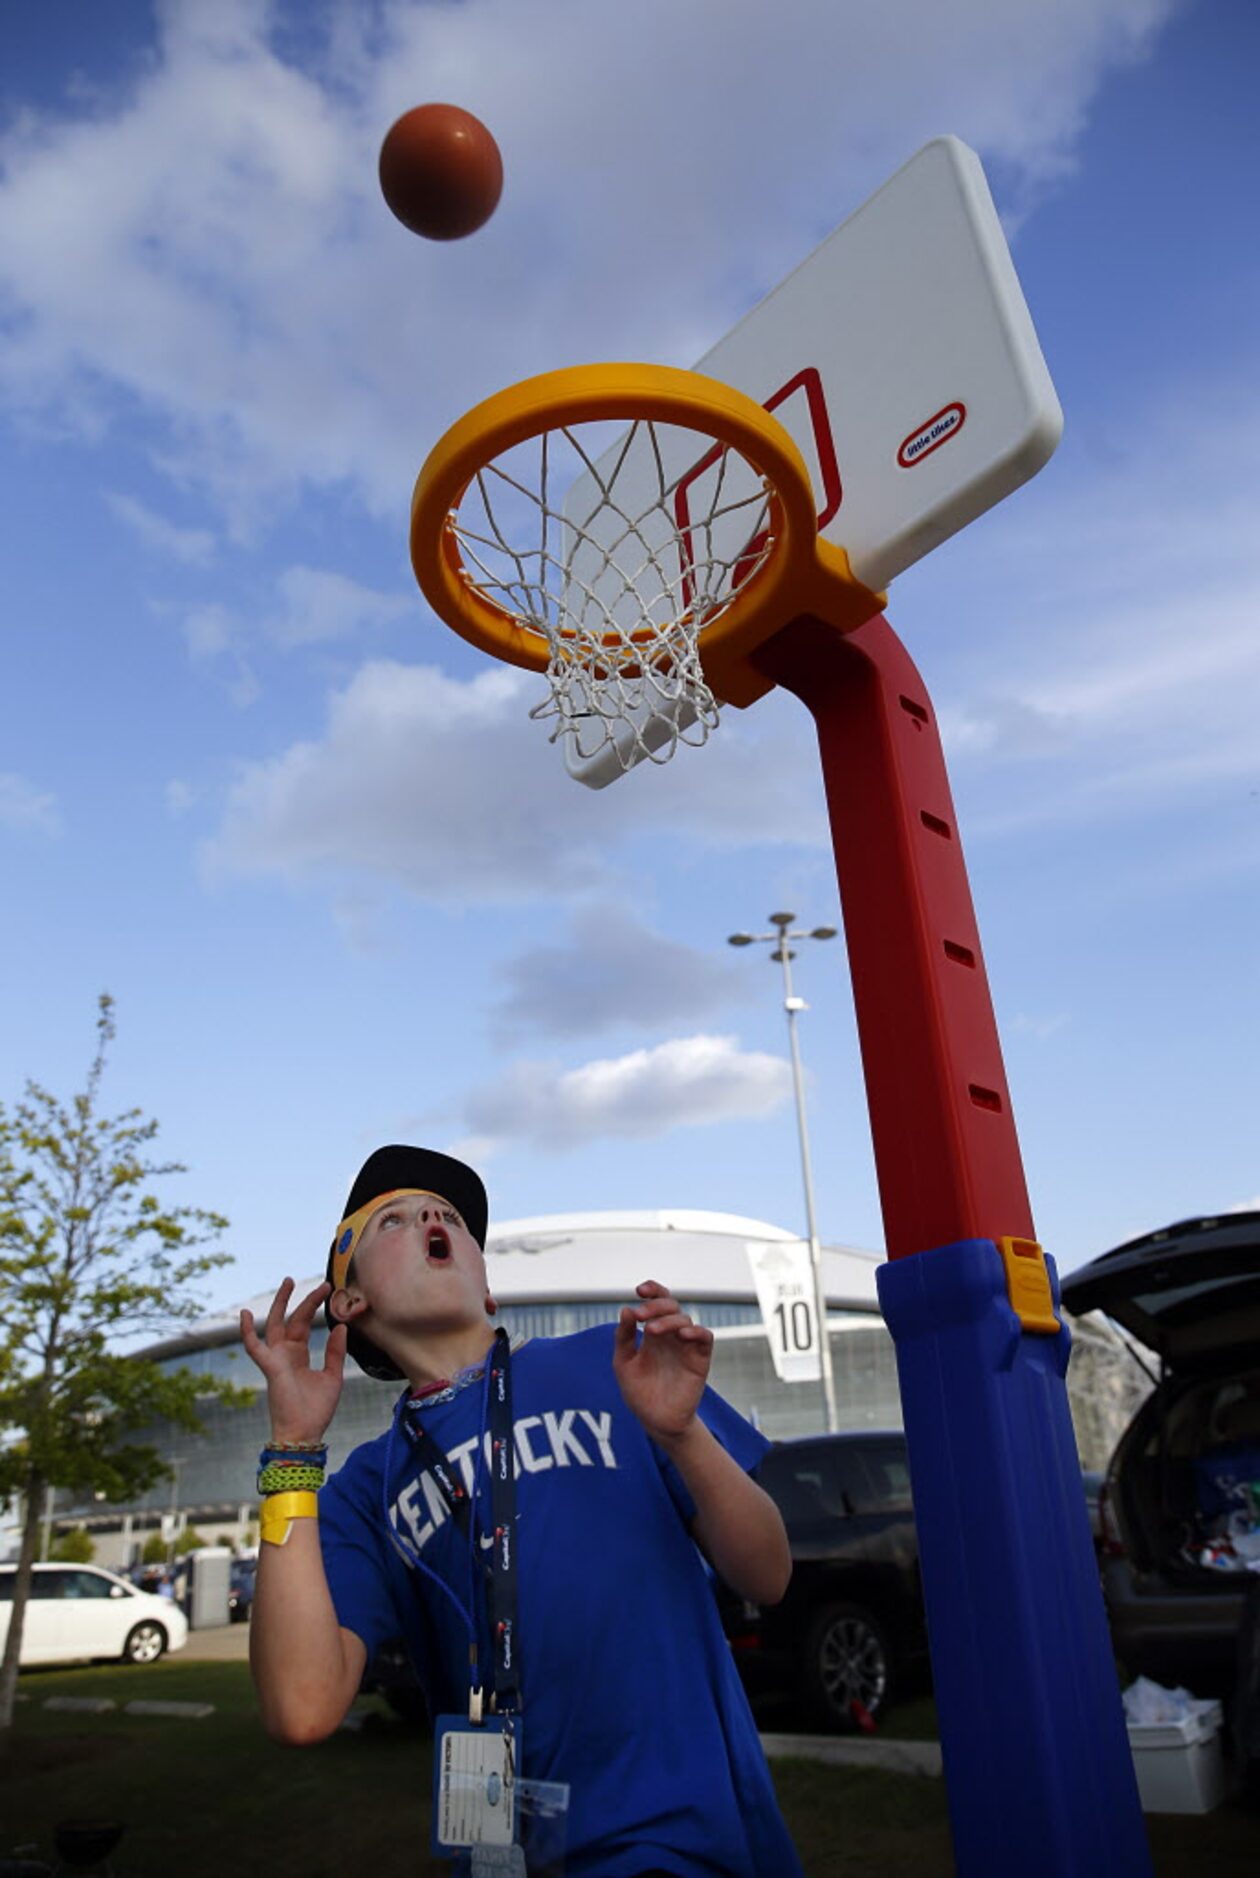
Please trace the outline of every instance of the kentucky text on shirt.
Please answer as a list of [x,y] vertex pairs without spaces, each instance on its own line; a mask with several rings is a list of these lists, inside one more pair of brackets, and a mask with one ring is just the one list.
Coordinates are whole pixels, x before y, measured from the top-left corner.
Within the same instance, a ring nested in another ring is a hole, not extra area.
[[[540,1473],[555,1467],[618,1467],[611,1440],[613,1416],[609,1411],[592,1412],[583,1408],[518,1417],[513,1426],[517,1474]],[[391,1522],[405,1533],[418,1552],[450,1516],[446,1501],[428,1470],[405,1487],[390,1507]],[[458,1468],[469,1495],[473,1492],[474,1458],[478,1437],[473,1436],[451,1449],[447,1457],[452,1466]],[[483,1435],[486,1470],[490,1462],[490,1434]]]

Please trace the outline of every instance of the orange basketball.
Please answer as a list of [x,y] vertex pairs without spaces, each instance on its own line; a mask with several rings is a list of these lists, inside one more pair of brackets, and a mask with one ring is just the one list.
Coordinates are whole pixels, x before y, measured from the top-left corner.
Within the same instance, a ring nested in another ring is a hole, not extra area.
[[379,162],[380,185],[389,210],[411,231],[432,240],[451,240],[470,235],[487,221],[499,201],[503,179],[502,158],[496,141],[479,119],[456,105],[432,103],[410,109],[393,124],[382,143]]

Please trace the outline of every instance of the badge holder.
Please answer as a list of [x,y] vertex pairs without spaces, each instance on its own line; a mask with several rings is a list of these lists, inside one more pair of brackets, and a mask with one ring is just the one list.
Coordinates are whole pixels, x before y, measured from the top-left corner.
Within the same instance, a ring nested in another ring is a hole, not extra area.
[[[482,1718],[479,1712],[475,1717],[455,1715],[437,1717],[434,1730],[433,1851],[450,1856],[466,1851],[493,1851],[499,1857],[491,1864],[478,1863],[470,1868],[525,1874],[526,1868],[518,1833],[518,1773],[520,1749],[520,1725],[518,1716]],[[480,1710],[480,1691],[475,1691],[473,1707]]]
[[521,1723],[519,1715],[482,1715],[481,1690],[473,1691],[469,1715],[440,1715],[434,1725],[434,1782],[432,1850],[438,1856],[456,1859],[456,1871],[472,1878],[563,1878],[569,1785],[520,1778]]

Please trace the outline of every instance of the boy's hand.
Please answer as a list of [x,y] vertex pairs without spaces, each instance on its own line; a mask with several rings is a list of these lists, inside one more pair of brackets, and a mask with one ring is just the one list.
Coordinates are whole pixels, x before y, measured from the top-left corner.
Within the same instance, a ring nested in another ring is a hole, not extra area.
[[684,1313],[665,1285],[648,1280],[635,1287],[641,1304],[622,1308],[614,1339],[613,1368],[624,1399],[651,1438],[666,1445],[684,1435],[694,1420],[710,1368],[714,1334]]
[[332,1288],[326,1283],[315,1288],[285,1322],[286,1307],[295,1283],[288,1277],[281,1284],[270,1307],[265,1326],[265,1342],[258,1336],[252,1312],[242,1309],[240,1318],[242,1341],[249,1356],[266,1377],[273,1441],[320,1441],[333,1418],[342,1387],[348,1331],[340,1324],[328,1337],[322,1370],[311,1368],[309,1342],[313,1318]]

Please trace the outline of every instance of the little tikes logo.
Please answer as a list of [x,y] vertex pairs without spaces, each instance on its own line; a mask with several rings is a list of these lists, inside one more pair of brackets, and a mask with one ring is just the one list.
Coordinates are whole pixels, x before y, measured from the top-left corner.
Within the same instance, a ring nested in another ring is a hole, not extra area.
[[966,406],[958,400],[947,405],[915,429],[900,445],[896,459],[899,467],[906,469],[914,467],[958,434],[966,420]]

